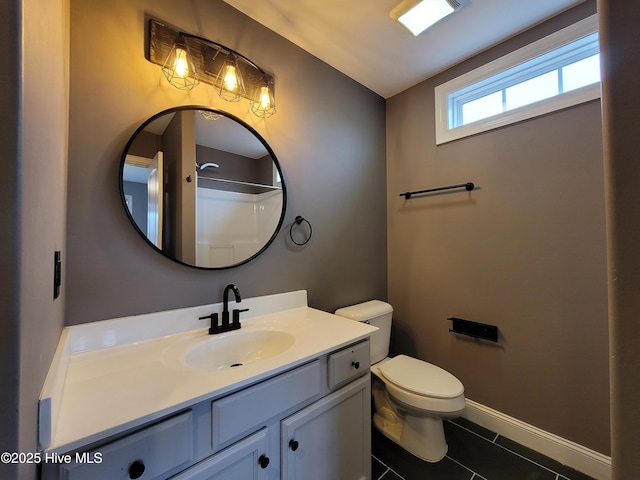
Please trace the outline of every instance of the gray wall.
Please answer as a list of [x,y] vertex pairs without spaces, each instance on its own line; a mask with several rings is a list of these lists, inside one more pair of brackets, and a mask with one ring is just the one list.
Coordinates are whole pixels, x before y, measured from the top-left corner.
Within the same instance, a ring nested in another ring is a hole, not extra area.
[[638,185],[640,178],[637,149],[638,119],[640,112],[640,100],[637,94],[640,66],[638,55],[640,42],[640,3],[617,0],[598,0],[600,20],[604,78],[603,83],[603,110],[609,275],[611,352],[612,450],[613,480],[625,480],[638,477],[640,470],[640,377],[637,372],[640,361],[638,325],[640,271],[639,228],[638,224],[640,200]]
[[[37,401],[63,325],[64,287],[60,299],[53,300],[53,252],[60,249],[64,260],[68,82],[68,3],[64,0],[10,0],[0,5],[1,59],[6,71],[0,82],[0,112],[3,127],[0,136],[0,149],[3,161],[0,220],[3,230],[0,243],[3,258],[0,279],[0,323],[1,353],[0,398],[1,451],[37,452]],[[0,478],[36,479],[36,466],[32,464],[15,465],[1,464]]]
[[[593,0],[389,99],[387,114],[389,266],[389,299],[395,308],[394,348],[414,355],[448,369],[462,381],[470,399],[602,453],[609,454],[608,353],[605,224],[600,103],[596,101],[439,146],[435,146],[434,119],[434,87],[595,12]],[[497,345],[448,334],[451,316],[498,325],[501,339]],[[405,201],[400,192],[461,183],[472,181],[479,187],[472,192],[449,193]]]
[[[5,66],[5,74],[0,77],[0,118],[3,126],[0,130],[0,157],[2,161],[3,172],[0,176],[0,224],[4,232],[0,236],[0,319],[0,366],[0,451],[18,451],[19,418],[16,414],[19,403],[19,330],[20,310],[19,295],[20,209],[20,190],[19,186],[20,174],[20,85],[20,1],[0,2],[0,46],[0,63]],[[17,465],[0,465],[0,476],[11,479],[17,472]]]
[[[234,281],[246,297],[307,288],[311,305],[326,310],[372,298],[386,299],[385,100],[218,0],[117,0],[110,2],[94,0],[71,0],[71,79],[68,196],[68,238],[66,323],[71,324],[220,301],[224,285]],[[172,262],[151,249],[130,225],[118,195],[118,168],[120,157],[128,139],[144,120],[163,109],[186,104],[203,104],[228,111],[253,126],[271,145],[283,168],[289,196],[284,228],[270,247],[252,263],[220,272],[194,269]],[[277,114],[265,121],[249,113],[248,102],[230,103],[223,101],[204,84],[186,94],[165,83],[159,67],[144,60],[146,14],[190,32],[229,46],[276,75]],[[313,224],[313,240],[301,249],[288,241],[288,229],[296,215],[302,215]]]
[[[53,300],[54,251],[60,251],[65,258],[66,195],[69,68],[68,42],[69,22],[69,5],[67,0],[23,0],[22,130],[21,197],[21,210],[20,347],[20,452],[34,451],[37,439],[37,401],[63,326],[64,306],[66,289],[62,287],[60,298]],[[21,478],[33,475],[34,465],[21,465]]]

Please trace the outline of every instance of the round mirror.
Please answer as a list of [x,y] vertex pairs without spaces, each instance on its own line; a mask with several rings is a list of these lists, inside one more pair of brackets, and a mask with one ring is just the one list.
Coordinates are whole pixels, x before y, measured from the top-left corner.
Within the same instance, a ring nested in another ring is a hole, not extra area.
[[190,266],[216,269],[227,268],[245,263],[262,253],[275,238],[283,222],[286,205],[286,190],[281,168],[273,151],[262,137],[251,127],[239,119],[227,113],[202,107],[178,107],[155,114],[138,128],[126,146],[120,166],[120,188],[123,204],[131,222],[148,243],[171,259]]

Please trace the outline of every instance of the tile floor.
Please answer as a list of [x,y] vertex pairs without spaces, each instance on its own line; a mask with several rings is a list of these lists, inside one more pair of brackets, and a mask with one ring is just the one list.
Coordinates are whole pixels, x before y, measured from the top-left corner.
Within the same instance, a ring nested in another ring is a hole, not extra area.
[[372,480],[593,480],[592,478],[565,466],[560,463],[475,424],[463,418],[459,418],[452,421],[444,421],[445,434],[449,448],[447,455],[444,459],[436,463],[425,462],[406,452],[372,427]]

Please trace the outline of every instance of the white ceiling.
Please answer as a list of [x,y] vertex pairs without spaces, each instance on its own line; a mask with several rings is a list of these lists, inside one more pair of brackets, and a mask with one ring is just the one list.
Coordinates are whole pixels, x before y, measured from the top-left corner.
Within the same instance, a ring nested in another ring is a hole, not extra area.
[[415,38],[388,14],[401,0],[224,0],[229,4],[355,80],[383,97],[388,98],[425,79],[458,63],[583,1],[578,0],[461,0],[462,8]]
[[257,137],[250,131],[242,126],[234,120],[223,116],[215,120],[207,120],[201,115],[196,115],[195,130],[196,144],[208,147],[254,159],[262,158],[268,154],[267,150]]

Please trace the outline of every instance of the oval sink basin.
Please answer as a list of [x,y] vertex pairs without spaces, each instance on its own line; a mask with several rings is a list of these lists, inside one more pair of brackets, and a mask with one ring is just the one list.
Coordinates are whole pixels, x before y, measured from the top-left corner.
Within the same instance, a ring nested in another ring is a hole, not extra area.
[[197,344],[186,353],[184,360],[191,367],[207,369],[222,369],[240,366],[275,356],[287,350],[293,345],[295,337],[287,332],[266,330],[256,331],[245,331],[239,330],[220,337],[213,337]]

